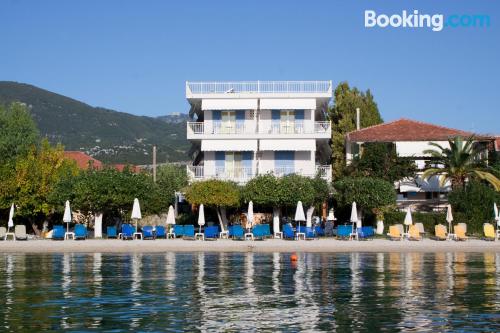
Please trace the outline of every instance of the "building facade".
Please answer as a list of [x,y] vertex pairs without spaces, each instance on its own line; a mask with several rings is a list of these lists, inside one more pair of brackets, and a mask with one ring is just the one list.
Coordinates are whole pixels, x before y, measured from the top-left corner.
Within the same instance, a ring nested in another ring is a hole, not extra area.
[[428,144],[434,142],[445,148],[449,148],[448,139],[459,136],[464,138],[475,137],[475,145],[481,146],[482,156],[486,158],[490,148],[494,142],[494,138],[475,134],[471,132],[464,131],[408,119],[401,119],[369,127],[348,133],[346,137],[346,163],[348,164],[357,156],[362,153],[363,144],[373,142],[392,144],[395,148],[397,155],[401,157],[411,158],[415,163],[418,171],[415,178],[398,180],[394,185],[397,192],[397,203],[400,209],[410,205],[421,210],[442,210],[446,208],[448,192],[452,190],[449,181],[441,187],[437,175],[424,180],[421,176],[427,164],[432,162],[431,157],[423,151],[430,149],[436,149]]
[[319,175],[331,181],[331,166],[326,163],[330,158],[331,123],[326,120],[326,111],[332,96],[332,81],[255,81],[253,82],[186,82],[186,97],[190,105],[190,120],[187,124],[187,137],[193,144],[192,152],[193,163],[187,167],[191,181],[214,178],[244,183],[257,175],[271,173],[278,176],[294,173],[312,177]]

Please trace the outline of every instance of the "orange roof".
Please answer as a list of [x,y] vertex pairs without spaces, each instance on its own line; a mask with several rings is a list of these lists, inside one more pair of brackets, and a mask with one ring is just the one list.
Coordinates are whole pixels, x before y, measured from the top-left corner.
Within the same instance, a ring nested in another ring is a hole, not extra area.
[[495,149],[496,151],[500,151],[500,136],[498,136],[497,138],[496,136],[495,143]]
[[139,173],[141,169],[137,166],[126,164],[112,164],[110,166],[121,172],[127,167],[129,168],[131,172],[135,173]]
[[64,151],[64,155],[67,159],[71,159],[75,161],[79,169],[88,169],[90,165],[97,169],[101,169],[102,167],[102,162],[88,155],[83,152],[77,151]]
[[445,127],[403,118],[398,120],[369,127],[356,131],[349,132],[346,136],[349,141],[356,142],[385,142],[408,141],[445,141],[450,138],[458,136],[467,137],[474,135],[474,133]]

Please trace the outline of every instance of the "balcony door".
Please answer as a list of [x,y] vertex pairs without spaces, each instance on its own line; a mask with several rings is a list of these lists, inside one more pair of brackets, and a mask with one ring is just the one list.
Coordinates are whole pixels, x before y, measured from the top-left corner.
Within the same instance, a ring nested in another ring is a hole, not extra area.
[[230,134],[235,133],[236,125],[236,112],[234,111],[221,111],[221,126],[220,133],[225,134]]
[[240,152],[226,152],[225,155],[225,169],[226,177],[231,178],[229,179],[236,178],[240,178],[242,173],[242,153]]
[[295,132],[295,111],[289,110],[281,110],[280,113],[280,133],[285,134],[291,134]]

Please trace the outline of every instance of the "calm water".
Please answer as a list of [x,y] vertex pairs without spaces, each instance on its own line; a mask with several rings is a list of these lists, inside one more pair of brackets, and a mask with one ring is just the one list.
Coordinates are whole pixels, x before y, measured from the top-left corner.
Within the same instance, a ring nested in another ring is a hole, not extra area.
[[224,253],[168,253],[164,254],[94,254],[0,255],[0,331],[7,332],[47,330],[60,331],[106,330],[111,331],[357,331],[500,331],[500,253],[470,254],[459,253],[427,254],[300,254],[297,263],[289,261],[290,254]]

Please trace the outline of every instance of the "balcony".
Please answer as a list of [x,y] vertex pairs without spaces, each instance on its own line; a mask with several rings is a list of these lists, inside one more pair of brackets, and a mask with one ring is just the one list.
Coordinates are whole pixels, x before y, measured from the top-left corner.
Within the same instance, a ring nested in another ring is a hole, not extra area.
[[[196,166],[188,165],[187,170],[188,178],[192,181],[204,180],[211,179],[230,180],[240,184],[243,184],[247,182],[255,176],[252,168],[244,167],[229,169],[222,167],[217,167],[209,171],[205,170],[204,166]],[[264,174],[271,172],[278,177],[281,177],[290,174],[297,174],[309,177],[314,177],[317,175],[329,182],[332,180],[331,175],[332,172],[331,165],[316,165],[315,170],[316,170],[316,174],[309,174],[296,170],[292,167],[284,166],[280,167],[276,167],[272,170],[262,171],[258,174]]]
[[286,97],[290,96],[299,97],[303,96],[312,97],[318,97],[331,98],[332,94],[332,81],[245,81],[241,82],[186,82],[186,98],[221,97],[256,97],[259,95],[269,97]]
[[260,138],[266,139],[275,138],[304,138],[327,139],[331,138],[331,123],[328,121],[320,121],[309,124],[305,122],[297,122],[290,124],[281,123],[273,124],[268,129],[262,128],[258,132],[254,122],[249,121],[226,124],[214,121],[207,124],[203,122],[187,122],[187,139],[222,139],[231,136],[236,136],[239,138],[253,139]]

